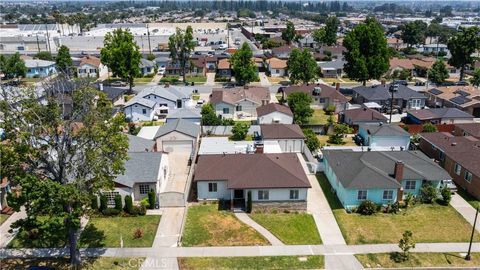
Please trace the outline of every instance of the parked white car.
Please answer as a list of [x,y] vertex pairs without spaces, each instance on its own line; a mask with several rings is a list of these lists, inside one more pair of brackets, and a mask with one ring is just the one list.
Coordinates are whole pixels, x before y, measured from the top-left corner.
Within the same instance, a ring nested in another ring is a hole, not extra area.
[[447,187],[452,193],[456,193],[457,191],[457,187],[454,182],[450,179],[448,180],[442,180],[442,187]]

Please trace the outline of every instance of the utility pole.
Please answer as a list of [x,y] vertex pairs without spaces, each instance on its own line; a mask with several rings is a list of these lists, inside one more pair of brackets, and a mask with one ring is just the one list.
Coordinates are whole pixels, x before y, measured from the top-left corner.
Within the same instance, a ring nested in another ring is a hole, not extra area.
[[51,49],[48,30],[48,26],[49,25],[45,24],[46,33],[47,45],[47,49],[51,54]]
[[471,249],[474,235],[476,227],[476,223],[479,211],[480,206],[477,206],[475,217],[475,218],[472,230],[469,246],[468,252],[466,256],[465,255],[465,260],[470,261],[471,259]]
[[390,109],[390,116],[389,121],[390,125],[392,123],[393,105],[394,93],[398,91],[398,85],[395,80],[390,84],[389,91],[390,92],[391,92]]
[[36,33],[36,39],[38,52],[40,52],[40,48],[38,36],[38,33]]
[[149,26],[147,22],[147,36],[148,40],[149,52],[150,56],[152,53],[150,39],[150,37]]
[[231,24],[227,23],[227,45],[229,49],[230,47],[230,25]]

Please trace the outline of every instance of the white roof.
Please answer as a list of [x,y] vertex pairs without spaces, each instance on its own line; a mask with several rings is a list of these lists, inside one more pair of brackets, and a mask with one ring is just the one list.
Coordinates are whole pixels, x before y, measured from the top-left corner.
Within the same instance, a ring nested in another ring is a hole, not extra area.
[[55,62],[51,61],[42,60],[36,59],[29,59],[25,60],[25,66],[28,68],[42,67],[46,67],[50,66],[55,65]]
[[146,127],[142,127],[137,135],[137,136],[145,139],[152,140],[154,139],[156,134],[160,127],[161,126],[144,126]]
[[367,102],[363,104],[365,107],[370,108],[381,108],[381,107],[378,103],[374,102]]
[[[200,155],[217,154],[239,154],[241,153],[245,154],[248,152],[254,151],[254,141],[231,141],[226,137],[204,137],[201,142],[198,154]],[[264,141],[264,153],[282,153],[281,148],[277,141]]]

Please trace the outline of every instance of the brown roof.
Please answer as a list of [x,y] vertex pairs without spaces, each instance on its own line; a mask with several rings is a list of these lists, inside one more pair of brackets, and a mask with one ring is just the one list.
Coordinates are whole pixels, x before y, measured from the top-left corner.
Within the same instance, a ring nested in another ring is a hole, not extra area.
[[435,133],[421,133],[420,136],[427,141],[443,151],[445,154],[457,163],[473,174],[480,176],[480,141],[474,137],[468,136],[453,136],[452,134],[444,132],[437,132]]
[[313,98],[313,91],[316,87],[320,87],[321,91],[319,95],[316,95],[316,97],[326,97],[330,98],[335,99],[341,102],[348,102],[348,99],[342,94],[334,88],[324,84],[305,84],[303,85],[293,85],[285,88],[284,90],[287,95],[294,92],[302,92],[310,94]]
[[278,69],[283,69],[287,67],[287,62],[286,60],[282,60],[274,57],[275,58],[271,58],[266,61],[271,68]]
[[456,124],[454,125],[470,135],[471,136],[475,137],[480,139],[480,123],[464,123],[460,124]]
[[222,102],[230,104],[235,104],[243,100],[247,99],[258,104],[262,104],[262,101],[270,101],[270,96],[269,89],[265,87],[247,87],[249,88],[241,87],[226,89],[213,89],[210,101],[212,104],[216,104]]
[[[438,99],[442,99],[453,103],[457,106],[464,108],[468,107],[472,105],[480,103],[480,90],[472,86],[446,86],[442,87],[436,87],[434,88],[442,92],[436,95],[431,92],[432,88],[426,93],[430,95],[434,96]],[[462,97],[464,94],[465,102],[461,104],[454,103],[451,99],[458,97]]]
[[260,126],[263,139],[304,139],[305,137],[299,125],[295,124],[264,124]]
[[272,53],[274,54],[285,53],[290,53],[293,49],[297,48],[296,47],[288,45],[282,45],[284,46],[277,47],[272,49]]
[[307,177],[296,154],[290,153],[282,153],[280,154],[249,154],[205,155],[199,156],[195,172],[194,181],[202,181],[223,180],[227,181],[227,188],[232,189],[255,188],[311,188]]
[[191,62],[193,66],[200,68],[204,68],[206,63],[205,58],[198,58],[196,59],[192,59]]
[[226,59],[222,59],[218,61],[218,69],[230,69],[230,62],[228,58],[224,58]]
[[232,54],[236,52],[238,50],[235,48],[229,48],[224,51],[227,53]]
[[390,68],[393,69],[398,67],[401,68],[410,70],[414,69],[413,60],[409,59],[405,59],[393,58],[391,59],[390,60]]
[[348,117],[354,121],[386,121],[387,119],[386,117],[379,112],[375,110],[368,108],[363,107],[365,108],[360,108],[347,110],[343,111],[343,114],[347,117]]
[[293,116],[293,114],[290,108],[287,106],[276,103],[269,103],[269,104],[261,106],[256,109],[257,110],[257,114],[258,116],[262,116],[273,112],[280,112],[290,116]]
[[340,45],[335,45],[337,46],[322,46],[320,50],[320,52],[325,53],[323,52],[328,51],[332,53],[333,54],[342,54],[347,49],[344,46]]
[[86,56],[82,58],[80,62],[80,65],[87,64],[93,66],[98,67],[102,64],[101,63],[100,59],[94,56]]

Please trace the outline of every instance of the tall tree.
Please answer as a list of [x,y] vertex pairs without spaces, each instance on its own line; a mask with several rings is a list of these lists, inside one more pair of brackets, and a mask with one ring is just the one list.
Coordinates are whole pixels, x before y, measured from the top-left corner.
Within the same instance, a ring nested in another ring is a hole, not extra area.
[[232,65],[232,69],[237,83],[241,85],[244,85],[256,80],[257,80],[258,76],[256,72],[257,69],[252,59],[253,54],[251,49],[247,43],[243,43],[240,49],[235,52],[230,59]]
[[284,30],[283,31],[281,35],[282,39],[289,45],[291,45],[292,41],[295,41],[298,37],[295,28],[294,24],[292,22],[288,21],[286,24],[286,29]]
[[402,30],[401,37],[404,42],[410,47],[414,46],[412,45],[422,44],[424,43],[427,29],[427,24],[424,22],[420,20],[415,20],[415,21],[407,23],[404,25]]
[[294,84],[299,82],[304,83],[308,83],[314,81],[318,76],[318,68],[317,64],[309,50],[305,48],[302,52],[298,49],[293,49],[287,62],[287,68],[290,80]]
[[365,85],[367,80],[374,79],[378,79],[389,69],[389,52],[386,40],[382,26],[373,18],[369,17],[363,24],[358,25],[348,32],[344,39],[343,44],[347,50],[345,54],[346,63],[344,69],[347,74],[350,78],[361,82]]
[[41,59],[39,60],[53,61],[54,59],[52,55],[49,51],[41,51],[37,53],[34,56],[34,58]]
[[288,95],[287,100],[288,105],[291,109],[293,113],[294,119],[295,124],[306,124],[313,115],[313,111],[310,107],[312,100],[311,96],[309,94],[302,92],[295,92]]
[[105,34],[104,44],[104,48],[101,49],[100,58],[102,63],[107,66],[112,71],[113,75],[121,78],[125,80],[129,83],[129,90],[132,91],[132,87],[134,82],[134,78],[140,75],[140,68],[139,68],[141,57],[142,57],[138,46],[135,42],[132,34],[128,29],[124,30],[120,28]]
[[58,68],[59,68],[61,72],[66,73],[68,73],[73,64],[69,49],[67,46],[63,45],[59,48],[57,55],[55,59],[57,67]]
[[[124,171],[124,161],[127,157],[128,141],[122,131],[125,117],[120,113],[112,118],[112,105],[104,93],[99,92],[88,85],[78,85],[79,88],[71,88],[72,84],[62,78],[44,84],[48,98],[46,104],[40,102],[33,89],[21,89],[1,92],[0,110],[3,120],[0,124],[4,131],[5,138],[0,146],[2,169],[2,176],[10,179],[12,185],[17,185],[21,187],[18,192],[8,194],[8,203],[18,212],[21,206],[25,206],[27,217],[12,224],[22,232],[41,229],[58,219],[64,221],[59,224],[66,229],[57,231],[57,236],[64,231],[63,239],[69,246],[71,264],[80,265],[80,257],[77,247],[77,232],[81,217],[88,214],[87,209],[93,196],[103,190],[113,189],[113,179]],[[65,111],[64,95],[72,95],[71,111]],[[36,219],[40,215],[46,216],[50,219],[42,220]]]
[[4,57],[3,63],[4,62],[2,70],[4,74],[6,79],[10,79],[20,77],[25,77],[27,72],[27,68],[23,59],[20,58],[20,54],[17,52],[11,56],[7,58],[8,57]]
[[470,83],[478,88],[480,85],[480,68],[476,68],[474,71],[472,78],[470,79]]
[[336,16],[331,16],[327,18],[326,23],[325,30],[325,34],[323,39],[323,43],[329,46],[335,45],[337,41],[337,33],[340,22]]
[[437,60],[432,66],[432,67],[428,72],[428,77],[430,81],[438,85],[444,82],[449,77],[449,73],[443,60]]
[[466,28],[460,27],[459,32],[448,40],[447,46],[451,54],[451,58],[449,59],[448,63],[453,66],[460,69],[460,76],[459,80],[462,81],[464,78],[464,74],[466,66],[473,64],[474,58],[472,55],[474,53],[479,49],[480,45],[480,40],[479,36],[480,32],[478,27],[472,27]]
[[176,29],[176,33],[170,36],[168,46],[169,46],[170,56],[173,61],[178,61],[182,69],[183,81],[186,82],[187,65],[189,62],[190,54],[194,49],[195,45],[193,37],[193,30],[191,26],[188,26],[185,31],[178,28]]
[[326,35],[325,28],[322,27],[322,28],[315,29],[312,34],[312,36],[315,42],[316,42],[317,48],[319,51],[322,46],[324,42],[325,36]]

